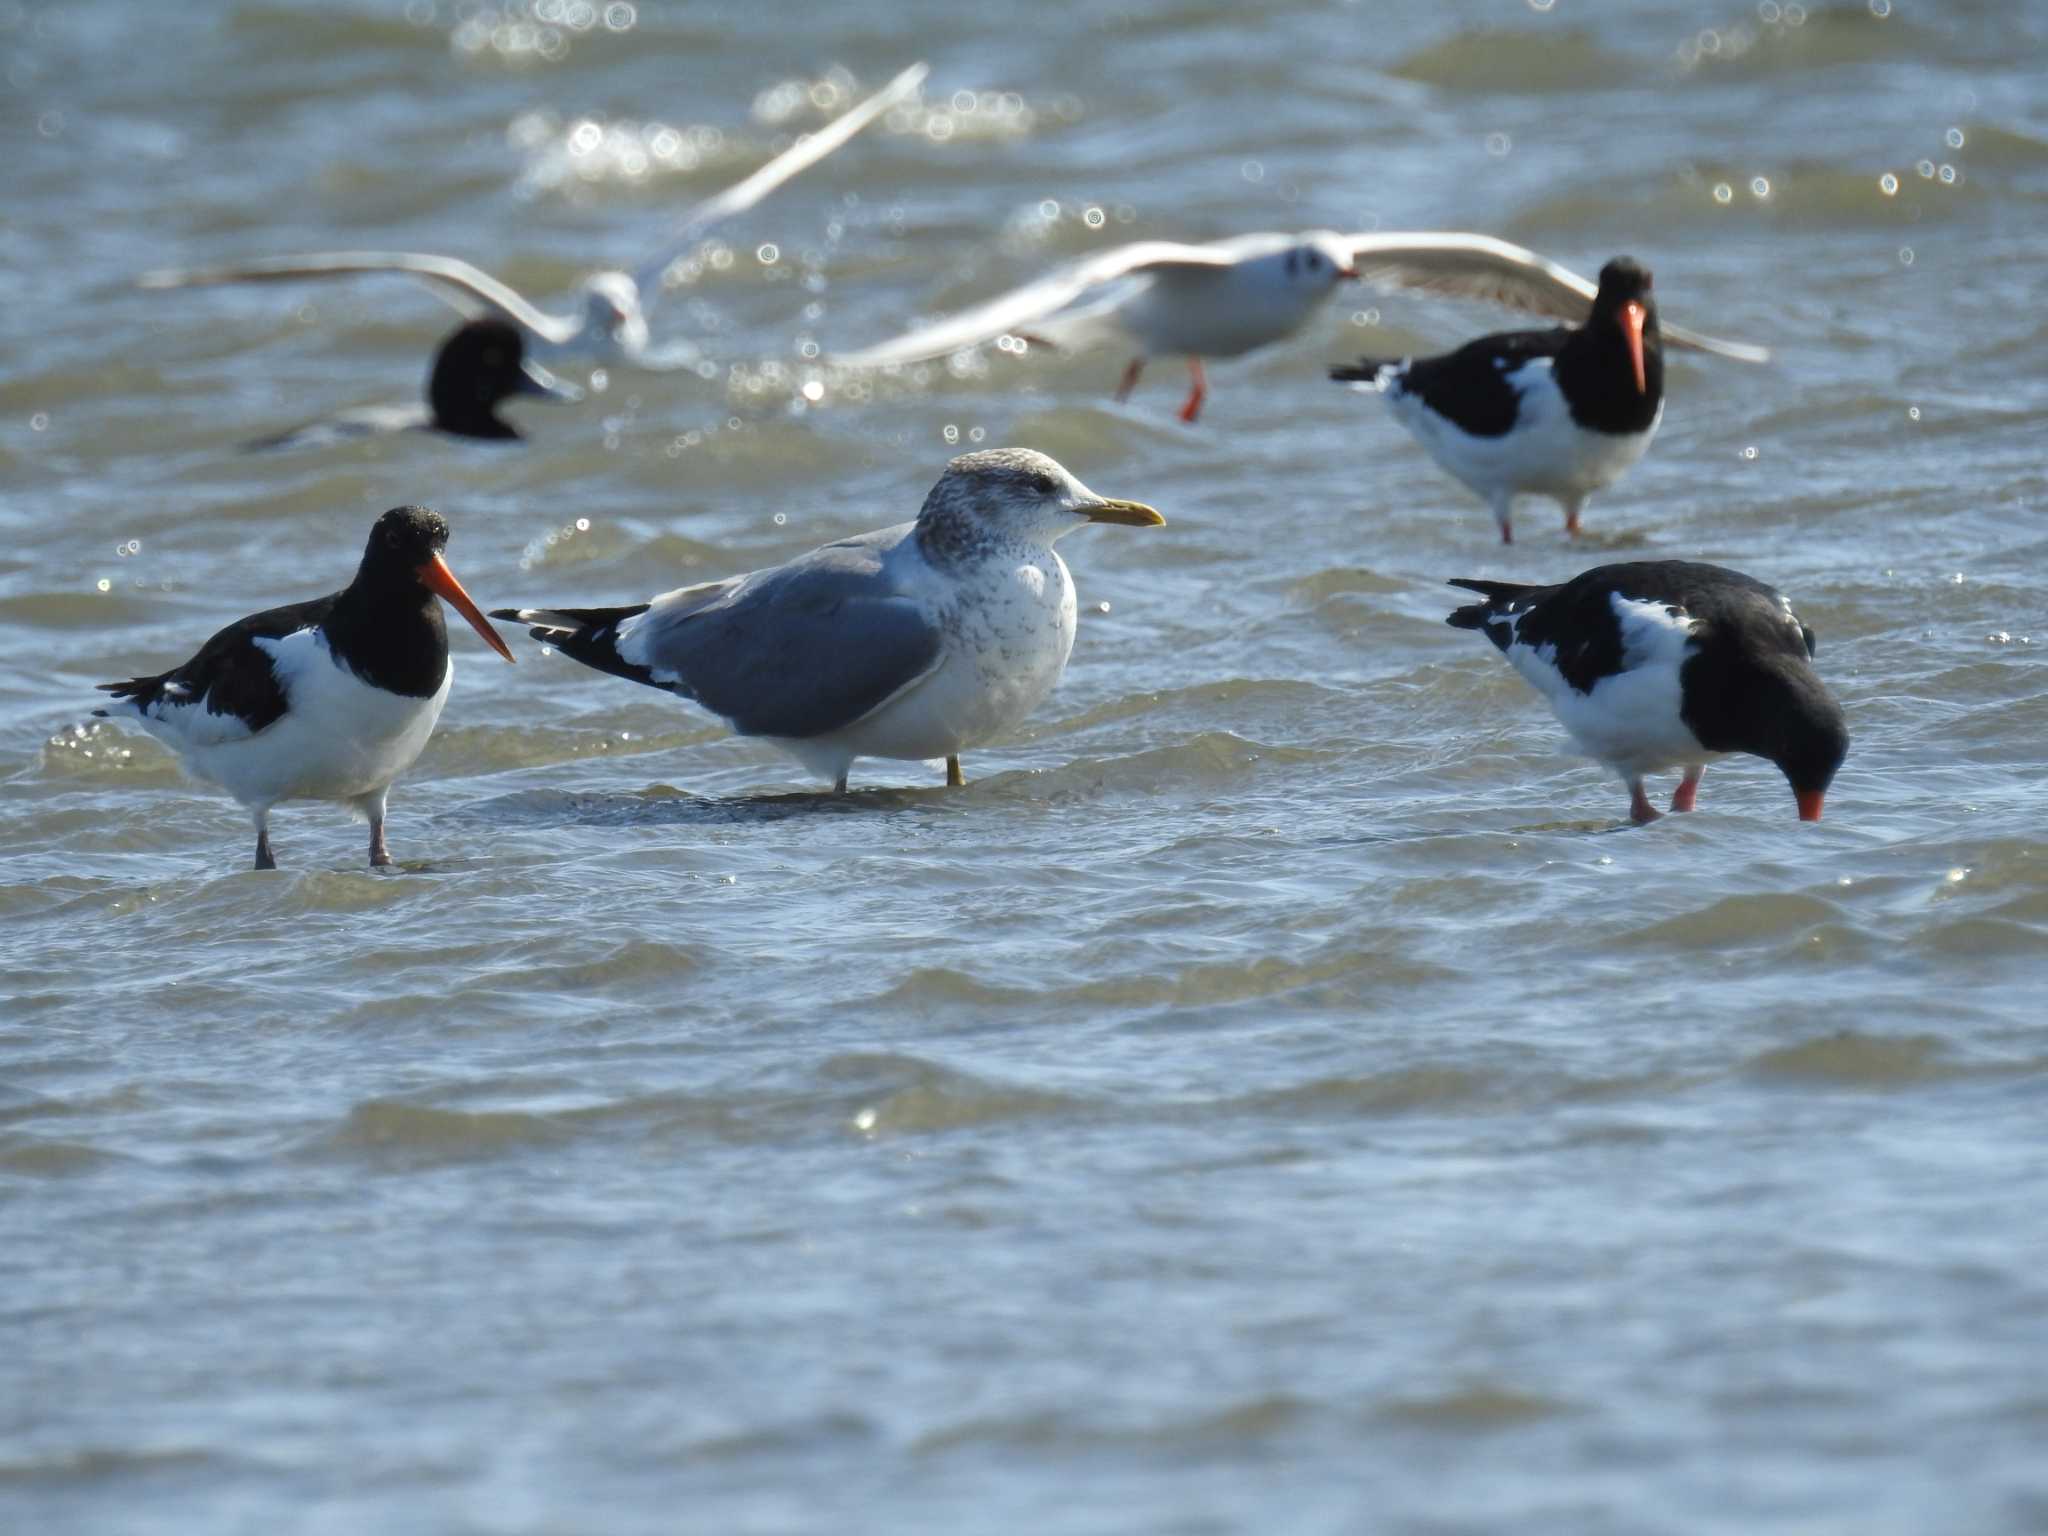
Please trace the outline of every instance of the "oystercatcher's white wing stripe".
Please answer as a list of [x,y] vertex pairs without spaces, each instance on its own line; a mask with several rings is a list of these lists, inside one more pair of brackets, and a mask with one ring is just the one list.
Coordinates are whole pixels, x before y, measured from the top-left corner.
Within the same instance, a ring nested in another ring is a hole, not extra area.
[[817,131],[802,138],[741,181],[692,207],[673,227],[660,251],[632,274],[642,293],[644,307],[650,307],[659,293],[658,280],[707,228],[751,208],[778,187],[839,149],[865,127],[916,91],[930,71],[921,61],[900,72],[884,88]]
[[[1584,753],[1607,764],[1627,778],[1683,763],[1705,762],[1717,754],[1707,752],[1683,721],[1681,668],[1690,650],[1696,621],[1660,602],[1631,599],[1616,593],[1610,599],[1621,632],[1621,670],[1597,680],[1588,693],[1573,688],[1557,665],[1556,645],[1535,647],[1514,639],[1505,653],[1517,671],[1549,701],[1555,713]],[[1519,630],[1520,614],[1510,620]]]
[[472,316],[480,310],[491,312],[553,346],[573,341],[580,328],[577,320],[546,314],[506,284],[464,261],[423,252],[347,251],[267,258],[220,266],[149,271],[137,279],[138,287],[155,288],[211,286],[237,282],[277,282],[345,276],[399,274],[419,279],[460,312]]

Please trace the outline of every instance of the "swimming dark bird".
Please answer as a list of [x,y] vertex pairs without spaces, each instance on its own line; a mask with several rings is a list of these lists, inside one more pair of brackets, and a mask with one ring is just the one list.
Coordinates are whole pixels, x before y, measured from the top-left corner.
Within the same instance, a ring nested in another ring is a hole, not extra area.
[[189,660],[167,672],[98,686],[117,699],[95,715],[133,720],[177,753],[189,774],[224,790],[253,813],[257,835],[255,869],[276,868],[267,833],[270,808],[289,799],[345,802],[370,823],[369,861],[374,867],[392,864],[384,836],[386,798],[392,781],[416,760],[433,731],[452,684],[452,668],[439,600],[446,600],[509,662],[511,652],[457,581],[442,555],[450,532],[444,518],[422,506],[389,510],[374,525],[355,577],[341,592],[251,615],[217,632]]
[[484,441],[520,441],[523,435],[497,413],[500,406],[517,395],[532,395],[562,401],[581,399],[581,393],[526,357],[520,331],[500,320],[481,320],[466,323],[446,338],[437,351],[423,403],[376,405],[354,408],[243,446],[252,451],[309,446],[404,431],[431,431]]
[[948,783],[964,783],[958,754],[1009,731],[1048,695],[1062,674],[1076,636],[1075,588],[1053,542],[1093,522],[1154,527],[1165,520],[1148,505],[1098,496],[1050,457],[1030,450],[1000,448],[954,458],[927,496],[916,520],[836,542],[781,565],[669,592],[648,602],[609,608],[552,607],[497,610],[492,616],[529,625],[533,636],[592,668],[675,693],[721,717],[739,734],[765,738],[844,791],[855,758],[947,759]]
[[1618,772],[1631,790],[1631,819],[1640,824],[1657,818],[1644,789],[1644,775],[1673,767],[1684,769],[1670,809],[1691,811],[1705,764],[1731,752],[1757,755],[1777,765],[1792,786],[1801,820],[1820,820],[1824,796],[1846,755],[1849,739],[1843,712],[1813,667],[1814,639],[1782,593],[1740,572],[1695,562],[1652,561],[1603,565],[1553,587],[1465,579],[1450,582],[1485,598],[1448,615],[1450,626],[1482,631],[1546,700],[1583,751]]
[[1512,506],[1518,495],[1539,494],[1557,499],[1565,511],[1567,533],[1576,535],[1587,496],[1611,484],[1643,455],[1661,420],[1664,402],[1663,343],[1649,272],[1625,255],[1606,263],[1586,322],[1578,326],[1487,335],[1440,356],[1403,360],[1368,358],[1329,370],[1333,379],[1378,392],[1439,465],[1489,503],[1505,544],[1512,541]]

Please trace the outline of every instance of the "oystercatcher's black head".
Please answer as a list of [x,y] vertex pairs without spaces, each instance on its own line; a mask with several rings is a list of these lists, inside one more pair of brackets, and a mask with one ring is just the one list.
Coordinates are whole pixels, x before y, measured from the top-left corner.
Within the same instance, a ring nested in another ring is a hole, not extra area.
[[[372,601],[378,598],[407,602],[421,592],[443,599],[455,608],[490,646],[509,662],[514,659],[503,641],[455,577],[442,556],[451,532],[444,517],[423,506],[409,505],[387,510],[373,527],[350,593]],[[431,605],[431,596],[418,599]]]
[[[1824,795],[1847,755],[1849,736],[1841,707],[1809,670],[1802,675],[1786,678],[1764,733],[1768,749],[1760,753],[1778,765],[1792,787],[1802,821],[1821,820]],[[1760,703],[1771,708],[1768,689]]]
[[1777,764],[1795,794],[1800,820],[1820,820],[1824,796],[1846,756],[1850,738],[1842,709],[1808,661],[1807,646],[1797,638],[1781,639],[1780,628],[1797,629],[1796,623],[1783,621],[1766,637],[1753,632],[1737,642],[1736,655],[1701,656],[1698,663],[1707,670],[1687,679],[1687,720],[1702,743],[1713,750],[1747,752]]
[[522,332],[503,320],[472,321],[455,330],[443,343],[436,356],[427,391],[434,428],[455,435],[497,440],[518,439],[519,432],[496,415],[496,406],[515,394],[535,394],[565,399],[574,397],[552,375],[526,359]]
[[[1660,337],[1650,272],[1629,256],[1617,256],[1603,266],[1591,312],[1583,330],[1583,347],[1607,355],[1609,349],[1625,380],[1615,386],[1625,391],[1632,385],[1641,408],[1653,409],[1662,399],[1662,371]],[[1604,365],[1596,365],[1596,375],[1610,370]]]

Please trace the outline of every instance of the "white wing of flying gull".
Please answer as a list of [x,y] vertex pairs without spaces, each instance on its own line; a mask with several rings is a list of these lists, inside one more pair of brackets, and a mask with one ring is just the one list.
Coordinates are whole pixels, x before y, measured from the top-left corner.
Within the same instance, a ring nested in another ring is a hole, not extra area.
[[[1353,268],[1362,280],[1378,285],[1480,301],[1581,325],[1590,313],[1598,284],[1530,250],[1486,235],[1436,232],[1399,232],[1340,236],[1350,249]],[[1771,355],[1766,347],[1708,336],[1665,321],[1660,321],[1661,334],[1667,346],[1704,352],[1748,363],[1766,363]]]
[[[1226,356],[1291,332],[1304,305],[1322,303],[1331,288],[1297,284],[1294,303],[1269,303],[1281,282],[1295,282],[1295,267],[1273,267],[1295,251],[1326,250],[1348,255],[1339,272],[1377,284],[1475,299],[1573,322],[1584,322],[1598,285],[1524,247],[1475,233],[1421,231],[1365,235],[1252,234],[1200,245],[1152,241],[1123,245],[1074,262],[981,304],[866,348],[830,354],[827,360],[845,367],[880,367],[930,360],[1010,334],[1034,334],[1062,345],[1086,345],[1123,331],[1154,351]],[[1709,337],[1665,322],[1666,343],[1748,362],[1767,361],[1767,348]],[[1234,297],[1248,308],[1268,308],[1267,335],[1252,318],[1239,332],[1219,323],[1213,307],[1231,297],[1214,284],[1217,276],[1243,271]],[[1231,339],[1212,350],[1198,339],[1220,331]],[[1185,306],[1173,302],[1176,288],[1188,296]]]
[[138,287],[166,289],[248,282],[281,282],[364,275],[399,274],[419,280],[465,315],[493,314],[524,331],[529,350],[552,361],[581,354],[653,368],[685,366],[697,360],[697,350],[685,342],[651,348],[645,314],[661,291],[659,279],[696,239],[720,221],[750,209],[779,186],[826,157],[892,107],[914,94],[929,72],[922,62],[902,71],[888,85],[818,131],[804,137],[744,179],[694,206],[670,229],[657,256],[633,273],[609,269],[593,273],[582,283],[582,313],[548,313],[497,278],[462,260],[429,253],[381,251],[323,252],[201,267],[160,269],[141,274]]

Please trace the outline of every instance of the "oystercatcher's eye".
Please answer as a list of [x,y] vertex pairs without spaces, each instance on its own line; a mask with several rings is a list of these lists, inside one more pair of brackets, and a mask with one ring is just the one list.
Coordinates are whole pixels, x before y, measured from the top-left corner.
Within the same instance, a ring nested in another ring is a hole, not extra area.
[[1032,474],[1030,481],[1031,488],[1037,495],[1048,496],[1054,493],[1056,486],[1051,477],[1041,472]]

